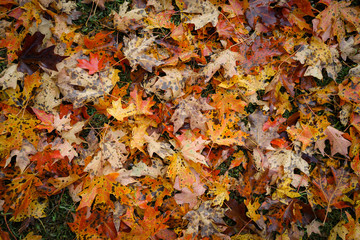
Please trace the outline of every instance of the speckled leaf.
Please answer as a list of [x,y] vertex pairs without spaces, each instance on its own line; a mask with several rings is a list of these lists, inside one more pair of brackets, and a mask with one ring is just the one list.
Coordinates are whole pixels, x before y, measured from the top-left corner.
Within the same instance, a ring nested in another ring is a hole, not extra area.
[[202,237],[208,237],[214,234],[220,232],[216,224],[225,224],[222,218],[224,217],[225,209],[219,207],[213,208],[211,206],[211,201],[207,201],[202,203],[200,207],[196,210],[189,211],[183,218],[189,221],[189,223],[185,232],[187,234],[193,234],[193,237],[200,232]]
[[131,34],[131,38],[124,37],[124,42],[125,46],[123,51],[125,56],[130,62],[131,67],[132,67],[134,71],[137,67],[139,65],[143,68],[149,72],[152,72],[153,67],[161,65],[164,61],[159,60],[154,56],[150,54],[148,54],[148,50],[155,48],[155,42],[156,37],[145,38],[141,38]]
[[112,89],[119,78],[118,74],[119,70],[117,70],[110,68],[97,74],[90,75],[86,70],[77,67],[77,68],[64,69],[59,73],[58,78],[57,85],[64,96],[63,101],[69,101],[73,103],[74,108],[78,108],[82,106],[86,103],[91,101],[95,101],[99,98],[103,96],[108,94]]
[[190,1],[192,0],[177,0],[176,3],[178,7],[183,11],[181,12],[187,13],[187,17],[186,15],[185,19],[189,19],[185,22],[187,23],[191,23],[195,25],[195,30],[199,29],[203,27],[208,23],[211,23],[214,28],[216,26],[218,21],[218,17],[220,13],[217,8],[211,2],[202,0]]
[[36,132],[36,126],[41,122],[31,117],[25,117],[21,118],[15,115],[9,114],[6,121],[2,122],[0,125],[0,142],[2,142],[0,145],[0,155],[5,154],[13,149],[17,149],[22,146],[23,139],[26,138],[32,145],[37,146],[39,140],[39,136]]

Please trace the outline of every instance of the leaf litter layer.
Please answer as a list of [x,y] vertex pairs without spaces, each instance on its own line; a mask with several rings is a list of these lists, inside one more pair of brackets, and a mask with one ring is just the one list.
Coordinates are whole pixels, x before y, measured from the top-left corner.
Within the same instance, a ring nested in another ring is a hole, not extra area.
[[[8,0],[0,2],[0,45],[1,49],[0,100],[0,209],[2,214],[0,239],[49,239],[53,238],[108,239],[358,239],[360,230],[359,180],[360,124],[360,9],[355,2],[339,1],[212,0],[134,1],[85,0],[81,2],[61,0]],[[46,230],[61,222],[63,232],[50,234]]]

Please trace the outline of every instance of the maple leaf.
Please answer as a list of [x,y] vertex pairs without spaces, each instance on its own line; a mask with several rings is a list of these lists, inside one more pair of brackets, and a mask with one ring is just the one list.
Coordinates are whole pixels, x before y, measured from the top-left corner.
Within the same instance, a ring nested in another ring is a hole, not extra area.
[[12,64],[2,72],[0,76],[1,76],[0,81],[0,87],[1,85],[3,90],[10,88],[16,89],[17,83],[17,81],[22,80],[24,76],[24,73],[17,71],[17,66],[16,64]]
[[199,29],[203,27],[208,23],[210,22],[214,27],[216,26],[218,21],[218,17],[220,14],[219,10],[210,2],[202,0],[194,1],[196,2],[189,0],[177,0],[176,3],[182,12],[186,13],[188,20],[184,23],[191,23],[195,25],[195,30]]
[[223,175],[217,179],[219,180],[213,182],[209,188],[209,192],[208,193],[215,196],[215,197],[212,201],[212,206],[222,206],[224,202],[224,201],[228,201],[230,197],[229,195],[229,191],[230,181],[227,174]]
[[133,166],[130,176],[134,177],[149,176],[153,178],[157,178],[159,176],[163,176],[164,170],[163,172],[164,165],[160,159],[156,158],[152,159],[152,160],[150,168],[147,164],[143,163],[145,162],[140,162]]
[[[272,149],[270,142],[274,139],[279,137],[278,133],[277,132],[278,126],[273,128],[270,128],[266,131],[263,130],[263,127],[268,118],[263,112],[259,111],[256,111],[250,115],[249,116],[249,121],[251,125],[249,133],[251,137],[247,144],[251,146],[255,145],[261,148],[268,149]],[[244,125],[242,125],[242,129],[246,129]]]
[[[39,121],[35,119],[30,115],[25,114],[24,118],[20,118],[14,115],[10,114],[6,116],[8,119],[1,123],[0,128],[0,143],[1,141],[0,150],[0,155],[4,155],[6,156],[8,152],[14,149],[18,149],[22,144],[24,138],[26,138],[32,145],[37,146],[40,137],[36,134],[35,129],[39,122]],[[18,131],[13,131],[16,129]]]
[[[115,181],[119,174],[117,173],[111,173],[111,174],[95,177],[91,180],[84,186],[82,191],[79,195],[81,196],[81,201],[77,209],[78,210],[86,207],[90,207],[96,199],[95,205],[101,205],[98,207],[104,206],[108,206],[114,209],[114,205],[110,198],[110,194],[114,194],[117,189],[120,185]],[[116,195],[120,194],[119,191]],[[122,188],[126,191],[124,187]],[[120,191],[124,193],[126,192]]]
[[224,233],[231,235],[234,233],[238,232],[242,229],[248,229],[248,228],[252,229],[256,229],[256,227],[251,223],[251,219],[247,216],[246,211],[246,206],[244,202],[238,203],[235,199],[231,199],[225,203],[227,205],[229,209],[225,212],[225,215],[237,223],[233,226],[228,226]]
[[97,74],[90,75],[87,71],[78,67],[70,68],[70,65],[68,69],[64,68],[61,71],[58,76],[58,80],[57,85],[64,96],[63,100],[73,102],[74,108],[78,108],[82,106],[86,103],[92,101],[96,101],[97,99],[106,95],[112,90],[115,84],[119,79],[118,72],[120,71],[112,68],[109,68]]
[[138,221],[138,223],[133,226],[130,232],[131,233],[124,234],[126,237],[126,239],[133,239],[146,240],[150,238],[161,231],[161,230],[169,228],[168,227],[168,226],[164,224],[169,218],[169,216],[163,216],[159,215],[160,212],[155,208],[146,208],[145,211],[143,218]]
[[170,121],[174,122],[174,131],[172,132],[176,133],[182,126],[187,118],[190,118],[190,125],[191,129],[199,128],[200,129],[204,131],[205,131],[205,123],[208,119],[200,112],[202,111],[211,110],[214,108],[207,104],[205,99],[201,98],[197,99],[192,96],[189,96],[185,99],[181,100],[178,106],[178,107],[173,114],[170,120]]
[[232,18],[236,16],[239,16],[244,15],[244,8],[243,6],[244,4],[238,0],[229,0],[229,5],[225,4],[222,5],[222,10],[227,13],[229,13],[228,18]]
[[352,77],[350,78],[339,85],[339,90],[338,94],[340,98],[348,102],[353,103],[351,102],[360,103],[360,96],[359,92],[360,88],[360,77]]
[[326,215],[324,221],[325,222],[331,207],[334,206],[338,208],[341,208],[349,206],[346,202],[347,198],[346,199],[345,194],[353,190],[356,186],[354,177],[343,169],[339,169],[337,170],[331,167],[331,176],[327,177],[327,176],[320,173],[314,176],[315,178],[312,182],[316,188],[310,188],[308,193],[309,195],[309,199],[312,204],[316,203],[322,206],[326,206]]
[[15,165],[19,167],[22,173],[25,169],[30,163],[30,156],[28,155],[32,155],[36,153],[37,152],[34,146],[25,139],[24,139],[20,150],[15,150],[11,151],[9,158],[7,159],[5,164],[4,167],[7,167],[9,163],[10,164],[12,157],[16,156],[16,163]]
[[321,234],[320,230],[320,226],[324,225],[318,221],[314,220],[310,223],[310,224],[306,226],[307,232],[309,237],[310,237],[312,233],[319,234],[319,235]]
[[190,139],[180,139],[181,143],[181,152],[184,157],[186,160],[190,160],[196,163],[200,163],[209,166],[207,160],[206,162],[206,157],[201,154],[202,150],[204,149],[208,142],[207,140],[204,140],[200,137],[194,140],[194,141]]
[[43,83],[42,84],[38,90],[38,94],[36,96],[34,100],[34,106],[35,108],[49,112],[53,111],[53,109],[61,104],[60,95],[60,91],[58,87],[54,81],[47,73],[43,73],[45,74],[42,74],[42,79]]
[[135,88],[130,93],[130,95],[132,99],[136,106],[137,112],[137,114],[152,115],[153,113],[153,111],[151,109],[152,107],[155,103],[155,101],[153,101],[152,97],[150,97],[145,100],[143,100],[143,93],[144,93],[141,89],[140,91],[136,85]]
[[120,98],[116,101],[112,101],[112,107],[107,109],[107,112],[118,120],[122,122],[124,118],[137,115],[153,115],[153,111],[151,109],[155,102],[150,98],[143,100],[142,96],[144,91],[140,90],[140,92],[136,86],[133,91],[131,91],[130,95],[132,98],[132,102],[126,108],[122,108],[122,102],[121,104],[122,99]]
[[149,136],[145,135],[144,137],[148,144],[148,148],[147,149],[150,157],[153,157],[153,154],[156,153],[160,158],[164,159],[171,156],[175,153],[171,148],[171,146],[170,144],[165,142],[161,142],[157,141],[158,137],[154,132],[153,134]]
[[123,121],[123,119],[131,116],[135,115],[137,111],[136,110],[136,106],[132,103],[130,103],[128,107],[124,108],[122,108],[122,100],[120,97],[117,101],[113,101],[112,103],[112,107],[107,109],[107,112],[111,115],[115,117],[118,121]]
[[212,201],[206,201],[200,205],[200,207],[196,210],[189,211],[183,218],[189,221],[188,227],[185,232],[187,234],[191,234],[194,236],[200,232],[201,236],[204,237],[210,236],[220,231],[216,224],[225,224],[222,218],[224,217],[225,209],[218,208],[211,208]]
[[345,30],[345,26],[344,22],[346,21],[351,23],[359,32],[360,28],[360,23],[357,16],[359,16],[360,12],[357,8],[348,7],[350,3],[346,2],[334,2],[332,1],[328,7],[323,11],[317,15],[316,19],[313,19],[313,26],[314,32],[321,36],[322,40],[324,41],[337,35],[337,39],[340,43],[344,38],[346,33]]
[[247,103],[240,99],[240,96],[235,93],[235,92],[219,89],[216,94],[212,94],[212,102],[209,104],[211,105],[215,108],[219,110],[220,116],[224,116],[223,115],[230,110],[241,113],[245,113],[245,108],[247,104]]
[[290,178],[286,178],[277,186],[275,194],[274,192],[271,199],[275,200],[279,200],[284,199],[287,197],[293,198],[297,198],[301,196],[298,192],[295,192],[295,189],[291,188],[290,184],[291,184],[292,179]]
[[25,34],[24,33],[18,34],[14,29],[13,32],[6,32],[5,34],[5,38],[1,39],[0,40],[0,46],[5,46],[7,49],[7,58],[9,62],[10,63],[17,59],[17,55],[16,53],[20,50],[21,46],[21,42],[22,42],[25,36]]
[[297,52],[293,58],[308,66],[304,76],[313,76],[319,79],[323,79],[322,70],[324,67],[327,71],[330,78],[336,79],[337,75],[341,68],[341,65],[338,59],[338,54],[337,50],[333,47],[329,47],[320,39],[316,37],[312,37],[310,45],[305,45]]
[[236,61],[240,61],[244,60],[243,56],[240,53],[232,51],[229,49],[226,50],[221,52],[213,55],[211,57],[211,62],[206,65],[207,66],[202,69],[202,74],[200,75],[201,77],[205,76],[205,83],[209,81],[216,72],[222,67],[224,68],[224,75],[226,78],[230,78],[235,75],[237,74],[236,65]]
[[35,167],[39,173],[39,174],[43,174],[43,171],[52,172],[52,167],[56,161],[63,158],[63,156],[61,155],[59,150],[51,150],[51,148],[49,146],[45,148],[44,151],[38,152],[31,157],[31,161],[35,163],[36,167]]
[[188,164],[179,153],[176,153],[169,157],[168,157],[170,164],[167,170],[167,174],[170,179],[174,182],[177,176],[178,176],[179,186],[181,189],[185,187],[191,189],[193,183],[196,181],[195,176],[192,172]]
[[153,67],[161,65],[163,62],[162,60],[158,60],[155,56],[148,54],[148,50],[156,48],[154,45],[154,41],[157,37],[144,38],[140,38],[134,35],[131,35],[131,38],[124,37],[124,44],[125,46],[123,52],[124,52],[124,56],[129,60],[131,67],[135,70],[137,67],[139,65],[149,72],[152,72]]
[[[14,177],[8,185],[7,183],[6,191],[6,195],[5,202],[3,206],[4,211],[7,212],[11,209],[14,210],[11,220],[18,222],[23,220],[28,217],[41,218],[46,216],[45,211],[46,206],[47,208],[48,202],[46,196],[42,195],[37,191],[37,187],[42,185],[41,181],[36,175],[32,174],[25,173]],[[42,198],[46,200],[41,202],[40,203],[39,199]]]
[[245,214],[255,222],[261,219],[261,215],[255,212],[259,209],[260,205],[259,200],[257,197],[253,203],[248,199],[245,202],[245,204],[248,210],[249,211]]
[[267,155],[268,159],[267,160],[270,169],[278,169],[279,167],[283,167],[285,175],[291,179],[292,179],[292,184],[297,187],[299,185],[299,181],[297,179],[297,174],[294,173],[295,169],[299,169],[300,170],[307,175],[310,175],[309,168],[309,164],[303,159],[301,157],[290,150],[281,150],[283,151],[279,151],[269,152]]
[[79,144],[83,142],[85,142],[84,141],[75,135],[81,132],[85,124],[85,121],[81,121],[83,122],[78,122],[72,126],[70,130],[68,131],[62,131],[61,134],[62,137],[70,143],[68,144],[76,143],[74,144]]
[[187,67],[181,69],[173,67],[161,68],[167,75],[160,77],[155,77],[145,84],[145,88],[147,92],[155,93],[161,98],[167,101],[179,97],[183,94],[182,90],[184,87],[187,80],[191,78],[195,73]]
[[180,193],[176,194],[175,193],[174,198],[177,204],[180,204],[189,203],[189,208],[193,208],[198,202],[198,201],[197,197],[203,195],[206,190],[203,183],[200,180],[200,176],[194,169],[190,169],[193,174],[195,178],[195,182],[192,184],[191,188],[185,187],[180,187],[179,181],[179,177],[176,177],[174,185],[174,189],[175,189],[182,192]]
[[27,35],[25,38],[25,42],[22,50],[17,53],[19,58],[18,71],[30,74],[31,75],[41,67],[56,71],[57,71],[56,64],[60,62],[68,56],[61,56],[54,53],[55,46],[51,46],[40,51],[38,50],[42,44],[45,35],[40,32],[36,32],[33,36]]
[[220,123],[218,119],[211,119],[213,120],[207,122],[208,129],[207,134],[209,136],[213,143],[215,143],[219,145],[223,145],[230,146],[235,144],[240,146],[245,144],[245,141],[248,135],[248,134],[240,130],[236,131],[232,131],[235,127],[236,122],[236,117],[234,114],[230,113],[229,114],[225,114],[222,118],[221,116],[221,121]]
[[99,58],[98,54],[96,54],[90,53],[90,60],[88,61],[85,59],[77,59],[78,63],[79,62],[77,66],[84,69],[88,69],[89,70],[89,74],[91,75],[102,70],[105,66],[104,64],[105,58],[104,56],[99,59]]
[[144,22],[143,19],[147,16],[146,11],[142,8],[136,8],[129,11],[127,11],[129,3],[130,2],[124,2],[119,8],[119,13],[113,12],[114,17],[113,19],[116,29],[122,32],[126,32],[130,30],[134,31],[135,30],[141,27],[143,27]]
[[276,1],[270,0],[251,0],[247,9],[246,10],[245,15],[247,19],[250,26],[254,29],[256,24],[260,20],[262,24],[263,24],[267,27],[273,27],[280,21],[279,16],[276,11],[276,8],[271,7],[270,3],[271,4],[275,2]]
[[109,163],[114,170],[121,168],[126,160],[128,155],[128,153],[126,149],[126,145],[119,140],[126,135],[122,130],[115,130],[109,129],[106,134],[102,139],[99,145],[100,151],[96,153],[90,163],[85,167],[84,172],[90,172],[92,176],[100,176],[103,174],[103,170],[105,166],[105,160]]

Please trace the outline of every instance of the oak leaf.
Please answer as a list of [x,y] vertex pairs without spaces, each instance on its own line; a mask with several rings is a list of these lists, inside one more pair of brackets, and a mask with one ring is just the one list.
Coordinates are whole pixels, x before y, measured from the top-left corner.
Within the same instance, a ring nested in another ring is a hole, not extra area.
[[344,133],[330,126],[328,126],[325,131],[326,136],[327,137],[322,139],[316,143],[317,148],[319,148],[320,152],[324,155],[325,141],[327,138],[330,142],[331,146],[331,156],[335,155],[337,153],[347,156],[348,154],[348,147],[352,146],[351,145],[351,142],[342,136]]
[[25,42],[22,50],[17,53],[19,57],[18,71],[24,72],[30,75],[32,74],[40,68],[40,66],[51,70],[57,71],[56,64],[62,61],[67,56],[61,56],[54,53],[55,46],[54,45],[50,47],[44,49],[40,51],[39,49],[42,44],[45,35],[37,31],[33,36],[27,35],[25,38]]

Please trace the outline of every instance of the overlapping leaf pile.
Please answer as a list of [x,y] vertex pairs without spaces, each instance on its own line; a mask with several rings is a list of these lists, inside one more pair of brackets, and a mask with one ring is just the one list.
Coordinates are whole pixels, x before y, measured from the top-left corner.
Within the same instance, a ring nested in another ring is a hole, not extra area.
[[[258,239],[295,239],[323,235],[321,226],[327,223],[329,214],[337,209],[344,209],[346,215],[331,231],[330,238],[358,239],[360,211],[359,181],[360,85],[360,9],[349,2],[325,0],[319,2],[306,0],[294,1],[258,0],[242,1],[168,0],[120,2],[120,8],[101,22],[106,30],[84,36],[74,22],[82,13],[76,10],[76,2],[63,0],[3,0],[0,4],[0,46],[7,48],[6,67],[1,74],[0,154],[1,158],[0,187],[1,211],[12,216],[10,221],[22,222],[30,218],[44,218],[49,196],[68,190],[74,202],[78,202],[74,220],[68,224],[79,239]],[[97,12],[106,9],[106,0],[94,1],[86,0]],[[8,239],[7,229],[1,229],[1,238]],[[130,76],[131,83],[123,82],[126,74]],[[103,119],[104,125],[95,119]]]

